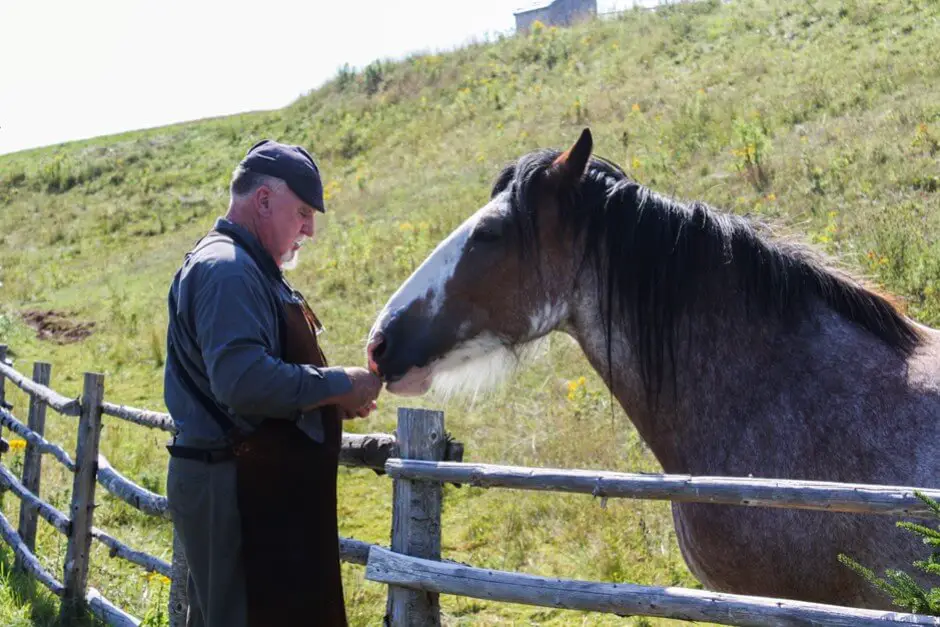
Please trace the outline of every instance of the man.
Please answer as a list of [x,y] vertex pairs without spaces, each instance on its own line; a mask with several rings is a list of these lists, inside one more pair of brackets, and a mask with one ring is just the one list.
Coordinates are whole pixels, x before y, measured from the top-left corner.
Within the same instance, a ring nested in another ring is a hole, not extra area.
[[167,486],[169,509],[190,568],[188,625],[219,627],[271,625],[346,625],[339,560],[336,512],[336,475],[343,419],[368,416],[382,387],[379,379],[361,367],[329,367],[316,341],[321,325],[300,294],[287,283],[281,271],[296,264],[298,249],[315,231],[315,212],[325,212],[319,168],[305,149],[268,140],[253,145],[232,175],[228,212],[186,257],[170,286],[164,399],[177,428],[170,450]]

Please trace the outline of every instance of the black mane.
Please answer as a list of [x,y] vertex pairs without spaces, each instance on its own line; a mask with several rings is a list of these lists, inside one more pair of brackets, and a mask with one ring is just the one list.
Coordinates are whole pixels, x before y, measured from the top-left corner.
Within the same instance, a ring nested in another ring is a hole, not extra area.
[[[715,298],[713,289],[734,279],[732,288],[743,296],[745,310],[789,322],[798,321],[818,300],[905,355],[909,355],[922,341],[919,332],[888,299],[826,264],[805,245],[774,241],[761,235],[755,226],[743,218],[718,211],[701,202],[683,204],[661,196],[630,179],[620,168],[608,161],[593,158],[578,188],[560,200],[562,227],[584,242],[583,268],[593,268],[607,292],[599,295],[607,326],[608,356],[614,323],[628,333],[639,358],[643,379],[651,399],[660,392],[667,357],[675,365],[676,337],[682,321],[697,299]],[[523,250],[538,248],[538,215],[534,194],[559,152],[546,150],[528,154],[502,171],[494,186],[493,195],[509,188],[514,221],[524,241]]]

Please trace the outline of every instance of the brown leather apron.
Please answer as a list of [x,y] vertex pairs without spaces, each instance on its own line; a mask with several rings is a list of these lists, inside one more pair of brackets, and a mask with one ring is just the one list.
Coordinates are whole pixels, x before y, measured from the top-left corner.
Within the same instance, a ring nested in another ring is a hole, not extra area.
[[[245,563],[248,624],[252,627],[317,625],[327,627],[347,626],[339,559],[336,490],[337,470],[343,423],[336,406],[321,407],[325,438],[322,444],[311,439],[290,420],[266,419],[255,432],[239,438],[234,447],[237,476],[237,495],[242,527],[243,554]],[[322,367],[328,365],[316,339],[319,322],[301,297],[299,303],[285,303],[284,361]]]

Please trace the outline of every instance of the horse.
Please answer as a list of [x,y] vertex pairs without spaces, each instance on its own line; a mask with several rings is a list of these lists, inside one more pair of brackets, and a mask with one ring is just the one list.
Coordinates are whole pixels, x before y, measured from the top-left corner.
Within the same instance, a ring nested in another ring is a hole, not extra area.
[[[571,335],[667,473],[716,476],[748,476],[937,488],[940,478],[940,333],[905,316],[895,299],[866,283],[809,245],[777,234],[768,226],[700,202],[679,202],[632,181],[617,164],[593,154],[591,129],[586,129],[566,151],[543,148],[523,155],[500,171],[487,202],[444,239],[389,299],[370,330],[366,350],[369,365],[394,395],[421,395],[432,389],[448,394],[500,380],[523,361],[528,349],[553,330]],[[672,503],[673,520],[680,551],[692,574],[709,590],[889,610],[891,600],[837,560],[841,552],[876,571],[909,566],[919,556],[917,544],[887,516],[709,504]]]

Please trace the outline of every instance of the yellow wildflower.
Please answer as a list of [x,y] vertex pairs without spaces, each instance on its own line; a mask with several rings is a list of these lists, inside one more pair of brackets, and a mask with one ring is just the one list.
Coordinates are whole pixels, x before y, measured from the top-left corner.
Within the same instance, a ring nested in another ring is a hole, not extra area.
[[631,110],[634,112],[640,112],[641,110],[640,104],[638,103],[634,103],[632,106]]
[[412,224],[408,222],[404,222],[399,225],[399,230],[403,232],[406,232],[414,230],[414,228]]
[[12,451],[19,451],[25,449],[27,442],[22,439],[14,439],[9,441],[9,449]]

